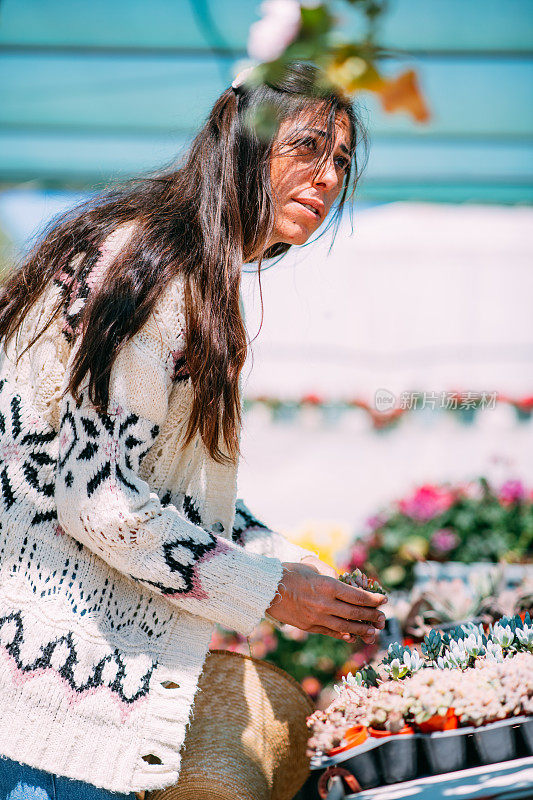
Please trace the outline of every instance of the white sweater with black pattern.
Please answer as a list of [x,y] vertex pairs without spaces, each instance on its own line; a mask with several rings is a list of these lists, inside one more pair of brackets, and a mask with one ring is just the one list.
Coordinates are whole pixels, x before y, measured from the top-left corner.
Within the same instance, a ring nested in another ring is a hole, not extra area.
[[[177,782],[180,754],[199,677],[215,622],[247,635],[262,618],[276,592],[282,572],[281,561],[297,561],[309,553],[260,524],[236,497],[236,468],[213,462],[199,437],[183,446],[193,389],[184,369],[183,350],[184,309],[182,280],[177,277],[164,292],[147,322],[115,359],[111,375],[108,414],[97,413],[83,388],[79,403],[65,389],[77,344],[75,323],[91,290],[133,231],[125,225],[109,238],[96,265],[77,284],[77,295],[66,297],[64,312],[16,363],[36,326],[62,291],[61,276],[27,318],[15,339],[0,351],[0,754],[38,768],[120,792],[162,788]],[[164,688],[169,681],[179,688]]]

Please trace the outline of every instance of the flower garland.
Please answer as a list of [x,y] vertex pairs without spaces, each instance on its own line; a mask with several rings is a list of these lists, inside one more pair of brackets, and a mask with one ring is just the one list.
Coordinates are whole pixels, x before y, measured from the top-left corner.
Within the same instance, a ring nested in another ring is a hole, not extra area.
[[[252,396],[244,399],[244,410],[249,411],[258,406],[268,409],[275,421],[291,421],[300,412],[307,408],[317,409],[328,422],[337,421],[344,412],[356,409],[362,410],[368,415],[372,428],[378,431],[392,428],[409,413],[422,410],[443,411],[456,414],[459,421],[465,424],[471,424],[475,419],[477,412],[484,409],[493,409],[498,405],[508,405],[514,409],[518,421],[522,423],[530,421],[533,415],[533,394],[519,398],[509,396],[496,392],[452,391],[435,392],[402,392],[397,402],[393,407],[380,410],[363,398],[353,398],[330,400],[313,393],[305,395],[298,399],[285,399],[264,395]],[[392,401],[393,395],[388,393]]]

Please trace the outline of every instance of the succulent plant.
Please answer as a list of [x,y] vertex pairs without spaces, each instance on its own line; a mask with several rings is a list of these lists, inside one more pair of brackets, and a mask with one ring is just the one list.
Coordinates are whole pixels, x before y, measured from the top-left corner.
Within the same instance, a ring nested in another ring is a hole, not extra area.
[[371,686],[377,686],[378,675],[371,665],[366,665],[356,672],[354,676],[350,671],[346,676],[342,676],[342,682],[341,687],[334,686],[335,692],[340,693],[343,688],[353,689],[357,687],[363,687],[368,688]]
[[408,714],[408,710],[407,705],[402,693],[393,691],[391,685],[383,684],[379,691],[370,696],[367,707],[366,712],[368,723],[372,727],[393,732],[397,732],[403,728],[405,724],[405,719]]
[[378,674],[371,665],[367,665],[363,667],[356,673],[355,678],[361,685],[367,687],[374,686],[378,686]]
[[488,640],[486,648],[486,657],[487,661],[494,663],[499,663],[503,662],[504,658],[504,654],[501,645],[491,640]]
[[376,593],[387,594],[386,590],[377,580],[370,578],[358,568],[353,571],[344,573],[339,576],[339,580],[349,585],[361,588],[367,591]]
[[473,661],[479,657],[485,655],[486,650],[487,638],[483,631],[482,626],[476,627],[477,626],[472,626],[463,641],[464,641],[465,648],[470,657],[471,661]]
[[410,651],[410,648],[394,643],[389,646],[386,658],[382,661],[384,669],[392,680],[397,680],[402,679],[413,674],[424,667],[424,662],[417,650]]
[[466,648],[465,641],[464,639],[453,640],[452,638],[443,658],[445,666],[462,670],[466,669],[470,664],[470,656]]
[[[326,751],[341,742],[343,734],[350,726],[364,724],[397,733],[408,722],[423,723],[435,715],[444,716],[452,707],[461,724],[479,726],[492,721],[522,714],[533,715],[533,653],[510,651],[505,658],[501,645],[487,637],[485,656],[479,656],[472,667],[464,669],[459,680],[452,670],[436,669],[434,663],[402,681],[386,680],[376,686],[366,687],[359,683],[356,676],[348,677],[339,691],[339,696],[326,711],[317,712],[308,720],[313,733],[309,746],[312,752]],[[454,644],[467,654],[465,642],[473,631]],[[522,630],[530,626],[521,622],[515,622],[515,629]],[[396,645],[393,652],[397,656],[401,645]],[[402,655],[408,655],[408,648],[402,648]]]
[[510,625],[506,625],[504,621],[507,618],[503,618],[500,622],[495,623],[490,633],[493,641],[500,645],[503,650],[505,651],[510,649],[515,639],[515,634]]
[[404,696],[410,715],[416,724],[420,724],[435,716],[445,716],[450,708],[453,707],[453,690],[455,678],[450,672],[444,674],[434,669],[428,669],[419,672],[405,684]]
[[515,635],[521,648],[525,651],[532,652],[533,654],[533,625],[524,625],[524,628],[516,628]]
[[446,634],[442,634],[440,631],[432,629],[424,638],[421,648],[423,654],[429,661],[436,662],[438,658],[441,654],[443,649],[449,642],[449,636]]

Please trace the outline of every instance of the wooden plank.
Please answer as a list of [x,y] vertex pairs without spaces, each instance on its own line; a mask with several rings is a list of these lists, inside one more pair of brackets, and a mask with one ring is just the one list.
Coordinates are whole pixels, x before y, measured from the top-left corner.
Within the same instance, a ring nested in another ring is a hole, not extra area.
[[[192,132],[207,115],[213,102],[230,80],[230,60],[221,61],[212,57],[180,57],[86,56],[4,53],[0,54],[0,124],[6,126],[33,126],[105,131],[145,131],[149,133],[172,131]],[[415,125],[405,114],[384,115],[372,96],[361,95],[362,106],[368,110],[372,133],[391,135],[496,137],[528,137],[533,129],[533,59],[510,60],[422,58],[388,64],[392,73],[413,64],[419,71],[421,83],[433,114],[430,126]],[[224,81],[220,74],[221,64],[227,68]]]
[[[205,48],[215,40],[237,50],[244,50],[250,24],[258,18],[259,3],[248,0],[111,0],[77,0],[74,4],[60,0],[2,0],[0,43],[13,45],[127,47],[152,48]],[[389,47],[424,50],[530,52],[533,21],[533,4],[529,0],[397,0],[390,3],[390,11],[383,19],[381,40]],[[360,17],[341,0],[337,0],[336,6],[344,22],[343,27],[348,36],[358,31]]]

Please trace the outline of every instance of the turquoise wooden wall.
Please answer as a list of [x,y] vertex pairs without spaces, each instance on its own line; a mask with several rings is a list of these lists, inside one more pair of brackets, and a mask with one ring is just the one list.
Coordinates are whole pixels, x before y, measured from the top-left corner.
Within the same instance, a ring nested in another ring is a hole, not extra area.
[[[247,0],[17,0],[2,0],[0,7],[0,180],[6,183],[35,180],[44,185],[87,186],[153,168],[172,159],[206,115],[215,97],[230,81],[233,61],[244,56],[248,27],[257,17],[259,3]],[[384,115],[372,97],[364,94],[361,99],[371,135],[371,154],[362,190],[368,199],[414,198],[456,201],[527,202],[533,200],[533,0],[390,0],[390,11],[382,23],[381,41],[388,46],[411,52],[390,62],[391,71],[414,64],[434,116],[429,126],[418,126],[405,115]],[[346,28],[356,33],[358,17],[342,2],[337,3]]]

